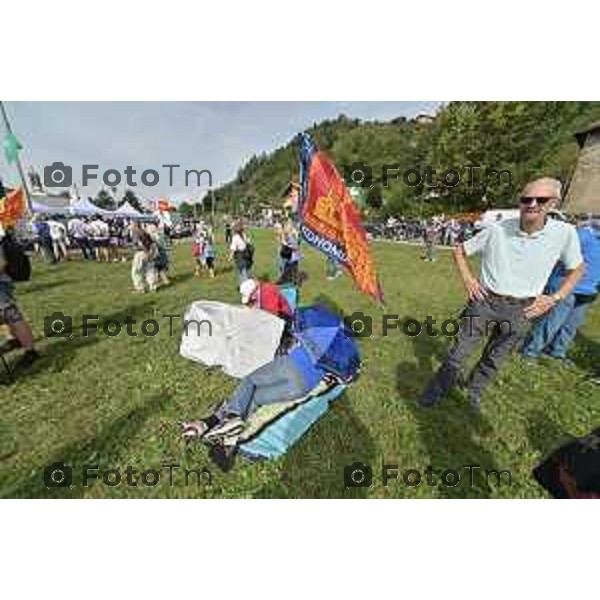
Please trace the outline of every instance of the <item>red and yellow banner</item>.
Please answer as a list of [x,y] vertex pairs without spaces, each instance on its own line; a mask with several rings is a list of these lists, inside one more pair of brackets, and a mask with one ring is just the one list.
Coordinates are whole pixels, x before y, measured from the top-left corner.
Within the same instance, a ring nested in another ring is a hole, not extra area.
[[5,227],[15,225],[17,221],[24,217],[26,210],[25,194],[22,188],[17,189],[7,193],[4,197],[0,198],[0,223]]
[[318,150],[311,137],[304,133],[301,140],[301,188],[299,208],[301,234],[306,241],[349,270],[360,290],[374,297],[379,301],[383,302],[382,291],[377,278],[375,266],[365,232],[361,222],[360,214],[343,180],[330,158],[324,153]]

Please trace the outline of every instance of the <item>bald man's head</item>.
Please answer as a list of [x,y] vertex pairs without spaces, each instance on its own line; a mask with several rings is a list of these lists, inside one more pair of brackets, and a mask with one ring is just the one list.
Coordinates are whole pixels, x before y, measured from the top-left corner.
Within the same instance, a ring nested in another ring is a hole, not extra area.
[[523,227],[537,229],[543,227],[548,211],[556,207],[561,197],[561,183],[556,179],[548,177],[543,177],[530,182],[525,186],[520,197],[521,222]]
[[556,201],[560,200],[562,187],[561,182],[555,178],[547,177],[543,177],[527,183],[522,192],[521,197],[537,197],[550,198]]

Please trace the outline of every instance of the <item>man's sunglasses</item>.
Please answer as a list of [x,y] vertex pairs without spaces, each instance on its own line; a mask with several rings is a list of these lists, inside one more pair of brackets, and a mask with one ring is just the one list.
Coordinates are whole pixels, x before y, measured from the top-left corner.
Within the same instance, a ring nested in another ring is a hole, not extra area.
[[544,205],[553,200],[555,198],[543,197],[529,197],[525,196],[520,198],[520,203],[524,205],[531,205],[535,201],[539,205]]

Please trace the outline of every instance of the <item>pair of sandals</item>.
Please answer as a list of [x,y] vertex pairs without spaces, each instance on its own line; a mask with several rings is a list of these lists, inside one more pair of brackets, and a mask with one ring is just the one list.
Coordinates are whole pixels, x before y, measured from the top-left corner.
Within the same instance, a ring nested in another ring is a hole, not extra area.
[[245,427],[245,422],[240,418],[235,416],[222,421],[213,427],[209,427],[205,420],[197,420],[184,422],[180,423],[183,429],[182,436],[185,440],[203,440],[210,444],[214,444],[223,443],[227,440],[236,439]]
[[183,428],[182,436],[186,441],[195,440],[201,440],[205,442],[210,446],[209,457],[217,466],[221,471],[226,472],[230,471],[234,465],[237,448],[236,442],[239,434],[243,431],[244,425],[243,421],[239,417],[235,417],[226,420],[211,428],[202,420],[191,421],[180,423]]

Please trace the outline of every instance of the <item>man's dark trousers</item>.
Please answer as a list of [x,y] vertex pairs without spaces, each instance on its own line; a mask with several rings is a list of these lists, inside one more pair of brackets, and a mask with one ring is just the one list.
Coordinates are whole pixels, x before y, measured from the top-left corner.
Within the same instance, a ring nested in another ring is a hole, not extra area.
[[520,299],[490,294],[482,301],[469,301],[461,316],[461,325],[455,344],[437,373],[424,392],[421,398],[421,405],[432,405],[437,402],[453,388],[464,363],[475,349],[478,343],[483,337],[488,336],[488,340],[480,359],[474,368],[468,380],[468,393],[472,401],[478,402],[483,388],[491,381],[504,361],[525,336],[529,323],[523,313],[524,308],[532,302],[533,298]]

